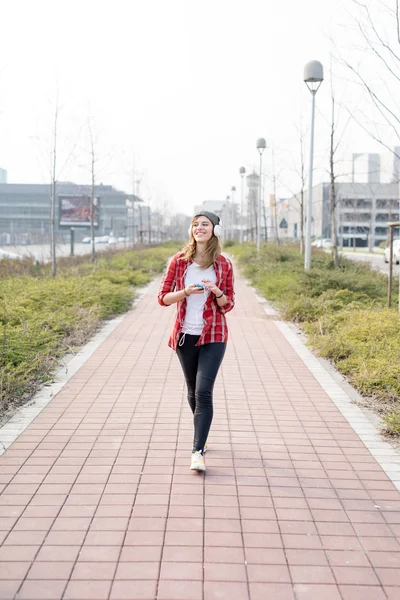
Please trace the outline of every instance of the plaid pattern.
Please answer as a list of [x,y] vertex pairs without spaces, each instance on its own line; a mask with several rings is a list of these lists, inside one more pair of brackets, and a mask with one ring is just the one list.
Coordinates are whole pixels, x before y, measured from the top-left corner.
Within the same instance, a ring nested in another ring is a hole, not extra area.
[[[216,286],[225,293],[227,304],[220,308],[213,293],[208,296],[203,313],[204,327],[196,346],[217,342],[226,342],[228,338],[228,331],[225,314],[234,308],[234,279],[231,261],[222,255],[215,260],[214,266],[216,277]],[[171,260],[161,282],[158,295],[158,301],[161,306],[166,306],[163,302],[164,297],[167,293],[185,289],[185,275],[189,262],[183,258],[183,253],[179,252]],[[177,303],[177,312],[174,327],[168,343],[172,349],[176,351],[177,344],[184,322],[186,311],[186,298]]]

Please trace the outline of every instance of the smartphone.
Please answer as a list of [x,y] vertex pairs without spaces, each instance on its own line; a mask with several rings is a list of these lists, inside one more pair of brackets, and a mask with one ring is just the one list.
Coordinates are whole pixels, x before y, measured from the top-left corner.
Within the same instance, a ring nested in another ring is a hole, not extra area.
[[200,284],[196,283],[198,284],[195,284],[195,286],[200,288],[204,290],[206,289],[204,285]]

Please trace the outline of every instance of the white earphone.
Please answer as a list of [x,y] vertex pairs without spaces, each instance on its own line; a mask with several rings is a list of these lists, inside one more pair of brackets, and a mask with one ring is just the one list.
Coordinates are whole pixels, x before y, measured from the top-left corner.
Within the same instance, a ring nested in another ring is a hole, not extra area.
[[[213,232],[216,237],[220,238],[222,234],[222,228],[220,224],[216,224],[213,228]],[[189,239],[191,237],[192,233],[192,226],[190,226],[188,230]]]

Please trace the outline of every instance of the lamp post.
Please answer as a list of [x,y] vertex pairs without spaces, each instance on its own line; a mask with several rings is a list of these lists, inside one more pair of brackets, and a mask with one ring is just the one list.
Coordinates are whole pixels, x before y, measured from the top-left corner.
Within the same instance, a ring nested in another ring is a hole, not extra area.
[[226,197],[226,203],[224,211],[224,219],[226,214],[226,221],[227,225],[225,226],[223,230],[223,234],[225,239],[229,239],[230,232],[229,227],[230,207],[229,208],[230,201],[230,197],[228,194]]
[[304,68],[304,75],[303,79],[312,95],[312,107],[311,130],[310,153],[309,178],[309,188],[307,210],[306,238],[305,251],[305,262],[304,264],[305,270],[309,270],[311,266],[311,234],[312,212],[313,173],[314,132],[315,110],[315,96],[323,80],[323,65],[318,61],[309,61]]
[[257,252],[261,251],[260,250],[261,236],[261,210],[262,188],[262,155],[266,147],[266,142],[264,138],[259,138],[257,141],[256,146],[260,156],[260,163],[259,186],[258,202],[257,219]]
[[242,245],[243,241],[243,215],[244,193],[244,182],[243,182],[246,171],[245,167],[241,166],[243,167],[240,167],[239,172],[241,179],[241,199],[240,220],[240,242]]
[[231,215],[230,221],[231,229],[231,239],[235,239],[235,228],[236,220],[235,201],[235,197],[236,187],[232,185],[231,190],[232,201],[230,213]]

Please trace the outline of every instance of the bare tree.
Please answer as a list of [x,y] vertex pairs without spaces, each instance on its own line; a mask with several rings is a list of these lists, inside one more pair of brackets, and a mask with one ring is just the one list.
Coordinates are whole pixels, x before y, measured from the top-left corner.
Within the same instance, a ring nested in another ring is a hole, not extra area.
[[[266,206],[265,193],[264,176],[264,172],[261,172],[260,175],[261,180],[260,182],[261,204],[262,213],[264,224],[264,239],[266,243],[268,240],[268,228],[267,221]],[[260,216],[260,229],[261,227],[261,214]]]
[[298,186],[297,191],[287,184],[287,178],[275,173],[275,183],[277,182],[285,188],[297,202],[299,210],[300,249],[300,253],[304,254],[304,239],[305,211],[307,175],[305,161],[305,142],[306,132],[303,127],[303,121],[300,117],[300,125],[296,127],[299,144],[299,153],[296,159],[290,154],[291,163],[288,167],[296,176],[298,180]]
[[[400,93],[400,17],[399,0],[380,0],[374,3],[367,3],[360,0],[351,0],[357,13],[351,15],[363,45],[359,49],[362,53],[362,60],[357,64],[352,63],[349,59],[343,57],[341,52],[336,48],[340,62],[347,67],[354,81],[365,93],[369,101],[369,105],[375,116],[366,114],[365,105],[361,108],[346,108],[353,119],[369,136],[388,150],[400,161],[400,157],[395,148],[390,145],[389,137],[395,138],[396,142],[400,139],[400,105],[399,101]],[[363,71],[362,64],[366,64],[365,54],[369,55],[368,72]],[[374,14],[374,8],[379,9],[379,13]],[[381,16],[387,16],[387,24]]]
[[53,137],[51,175],[51,196],[50,219],[50,230],[51,248],[52,270],[52,276],[55,277],[57,272],[56,251],[55,226],[55,214],[56,192],[56,177],[57,155],[57,132],[59,108],[58,92],[57,94],[54,114]]
[[95,142],[93,136],[91,121],[89,116],[87,122],[89,135],[90,151],[91,177],[91,185],[90,208],[90,215],[91,249],[91,259],[94,263],[96,259],[95,238],[95,171],[95,165],[96,161],[95,148]]
[[274,224],[275,230],[276,242],[278,246],[280,242],[279,238],[278,219],[277,211],[276,196],[276,180],[275,157],[275,152],[273,148],[272,153],[272,164],[273,186],[273,206],[271,207],[273,212]]
[[330,156],[329,160],[330,172],[330,185],[329,189],[330,191],[329,195],[330,203],[330,222],[332,245],[333,243],[332,250],[334,266],[336,269],[339,265],[338,243],[337,236],[337,220],[336,216],[337,212],[336,207],[336,188],[335,165],[335,155],[337,148],[335,145],[335,128],[336,124],[335,117],[335,97],[333,87],[331,84],[331,104],[332,108],[331,115],[330,146]]

